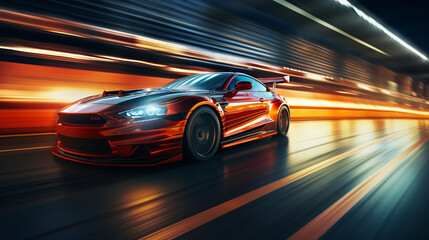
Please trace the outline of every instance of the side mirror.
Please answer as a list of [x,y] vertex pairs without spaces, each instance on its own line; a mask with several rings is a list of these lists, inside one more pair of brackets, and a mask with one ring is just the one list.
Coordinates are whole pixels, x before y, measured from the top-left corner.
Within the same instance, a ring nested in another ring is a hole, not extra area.
[[231,92],[227,92],[226,96],[231,97],[235,96],[236,95],[238,91],[249,90],[253,87],[252,83],[247,81],[238,81],[235,85],[235,90],[234,90]]
[[236,83],[235,87],[235,91],[250,90],[252,87],[253,86],[251,82],[245,81],[240,81]]

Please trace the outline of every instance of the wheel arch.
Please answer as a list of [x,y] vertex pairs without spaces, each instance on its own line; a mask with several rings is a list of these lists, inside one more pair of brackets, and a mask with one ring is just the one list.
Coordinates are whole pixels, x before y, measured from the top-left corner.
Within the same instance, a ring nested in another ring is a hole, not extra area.
[[287,110],[288,114],[288,126],[286,132],[286,134],[281,134],[284,136],[286,136],[288,131],[290,127],[290,119],[291,115],[290,113],[290,109],[287,103],[282,103],[279,107],[277,113],[276,123],[277,133],[278,131],[277,135],[279,135],[279,120],[278,122],[279,116],[280,110],[281,110],[283,106],[285,106]]
[[287,108],[289,113],[289,118],[290,116],[290,108],[288,104],[286,103],[284,103],[279,107],[283,106],[287,106],[285,107]]
[[193,112],[197,109],[201,107],[207,107],[213,110],[219,121],[220,125],[221,135],[221,139],[223,138],[224,130],[223,112],[219,110],[219,109],[213,102],[205,101],[204,102],[200,102],[194,105],[189,111],[185,119],[186,123]]
[[284,106],[287,108],[289,115],[289,120],[291,116],[290,109],[289,105],[286,103],[282,103],[279,107],[277,112],[277,116],[278,118],[278,114],[281,108]]

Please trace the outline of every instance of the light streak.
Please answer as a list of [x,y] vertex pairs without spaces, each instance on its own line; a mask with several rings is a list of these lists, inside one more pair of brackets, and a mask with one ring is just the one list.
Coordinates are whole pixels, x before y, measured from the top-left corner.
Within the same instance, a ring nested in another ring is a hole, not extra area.
[[371,104],[359,103],[347,102],[326,100],[316,99],[294,98],[289,97],[287,100],[291,107],[303,107],[324,108],[345,109],[368,110],[372,110],[392,112],[408,113],[413,114],[429,116],[429,111],[416,110],[408,108],[405,108],[397,106],[387,106]]
[[376,21],[376,20],[369,16],[359,9],[346,0],[335,0],[344,6],[351,8],[362,18],[369,23],[377,28],[382,31],[394,40],[410,51],[417,55],[425,61],[429,60],[426,56],[397,36],[382,25]]
[[43,49],[37,48],[18,46],[0,46],[0,49],[16,51],[35,54],[45,55],[61,57],[68,58],[83,60],[107,61],[109,62],[113,61],[113,60],[96,57],[85,55],[73,53]]
[[364,41],[357,38],[338,28],[315,16],[292,4],[286,1],[282,0],[273,0],[273,1],[278,3],[301,15],[310,19],[334,31],[355,41],[367,47],[384,55],[389,56],[387,53],[369,44]]

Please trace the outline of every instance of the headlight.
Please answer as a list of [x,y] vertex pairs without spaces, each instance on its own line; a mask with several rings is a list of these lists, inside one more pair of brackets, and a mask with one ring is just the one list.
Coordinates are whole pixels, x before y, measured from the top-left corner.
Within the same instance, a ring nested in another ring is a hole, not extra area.
[[149,105],[150,106],[146,106],[132,109],[119,113],[121,115],[127,118],[139,118],[150,119],[159,118],[163,117],[166,113],[167,109],[164,108],[159,106]]

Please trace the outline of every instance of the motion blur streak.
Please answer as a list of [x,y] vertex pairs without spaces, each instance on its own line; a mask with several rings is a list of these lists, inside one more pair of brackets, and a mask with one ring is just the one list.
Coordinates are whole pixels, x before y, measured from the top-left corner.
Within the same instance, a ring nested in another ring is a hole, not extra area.
[[[277,86],[278,91],[289,100],[292,110],[292,119],[331,118],[427,118],[429,114],[423,91],[411,78],[394,72],[382,66],[325,45],[313,38],[304,38],[299,30],[285,26],[285,32],[276,31],[267,26],[247,20],[244,16],[234,14],[211,1],[146,1],[142,2],[128,1],[110,1],[106,3],[85,3],[80,1],[36,3],[19,0],[0,4],[1,45],[0,72],[0,134],[23,132],[52,131],[56,117],[55,112],[69,103],[86,96],[100,93],[104,90],[150,88],[159,87],[176,78],[192,74],[222,71],[234,71],[243,72],[259,77],[291,76],[292,83]],[[236,2],[237,6],[245,8],[246,4]]]
[[348,33],[347,33],[328,23],[319,18],[318,18],[311,14],[286,1],[282,0],[273,0],[276,2],[300,14],[316,22],[349,38],[371,49],[380,53],[388,56],[389,54],[373,46],[362,40],[355,37]]
[[34,136],[49,135],[54,135],[57,133],[53,132],[48,132],[44,133],[40,133],[24,134],[20,134],[4,135],[0,135],[0,138],[4,138],[17,137]]
[[327,167],[364,149],[398,135],[399,133],[373,141],[363,146],[358,147],[349,151],[339,154],[336,156],[290,175],[271,183],[247,193],[221,204],[190,217],[142,238],[140,239],[174,239],[200,226],[249,203],[268,194],[289,184]]
[[24,148],[12,149],[0,150],[0,153],[7,152],[22,151],[26,150],[30,150],[43,149],[52,148],[52,146],[42,146],[40,147],[36,147]]
[[341,198],[322,213],[311,221],[288,239],[293,240],[297,240],[304,239],[313,240],[319,239],[341,218],[367,194],[372,190],[403,162],[414,151],[428,140],[429,140],[429,136],[427,136],[416,143],[415,143],[384,165],[376,172]]
[[[51,131],[56,120],[56,112],[70,102],[86,96],[101,93],[103,89],[133,89],[146,87],[150,88],[159,87],[164,84],[170,82],[173,78],[143,76],[127,74],[45,66],[4,62],[0,62],[0,67],[2,78],[0,85],[0,133],[30,132]],[[426,118],[429,114],[427,110],[404,105],[393,100],[389,102],[383,101],[384,97],[374,99],[374,86],[370,93],[361,87],[351,90],[347,89],[339,92],[319,84],[294,82],[290,84],[281,84],[277,85],[277,91],[288,99],[292,109],[292,119],[303,119],[322,118],[326,119],[339,118],[387,118],[391,117],[414,118]],[[397,99],[403,103],[403,97],[396,92],[397,96],[391,94],[388,99]],[[190,72],[200,73],[205,71],[189,70],[182,70]],[[173,71],[179,71],[178,67]]]
[[344,6],[352,8],[357,14],[368,22],[384,32],[385,33],[404,47],[411,51],[417,55],[424,60],[427,61],[429,60],[426,56],[411,46],[403,40],[393,33],[387,29],[382,25],[359,9],[346,0],[335,0]]

